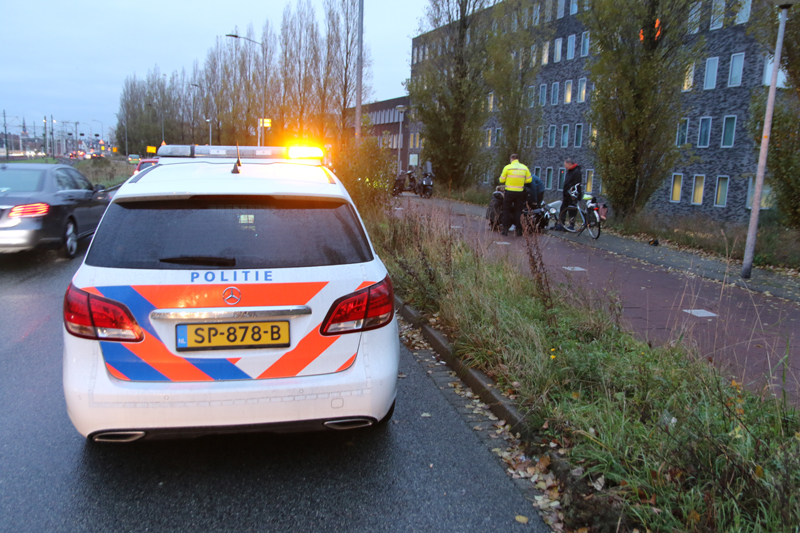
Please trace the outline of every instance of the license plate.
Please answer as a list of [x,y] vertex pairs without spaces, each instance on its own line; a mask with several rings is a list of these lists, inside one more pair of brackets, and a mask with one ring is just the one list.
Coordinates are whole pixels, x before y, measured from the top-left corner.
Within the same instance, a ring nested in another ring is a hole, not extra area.
[[176,326],[176,347],[178,351],[220,349],[254,348],[261,347],[290,347],[289,321],[269,321],[265,322],[194,324],[184,324]]

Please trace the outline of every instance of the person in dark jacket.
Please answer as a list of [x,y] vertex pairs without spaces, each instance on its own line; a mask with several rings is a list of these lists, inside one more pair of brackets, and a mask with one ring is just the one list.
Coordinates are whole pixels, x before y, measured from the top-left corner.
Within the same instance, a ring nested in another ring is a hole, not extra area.
[[[567,170],[562,192],[562,201],[561,210],[562,214],[570,205],[577,205],[577,201],[581,199],[583,195],[582,182],[582,168],[571,158],[567,158],[564,163]],[[577,184],[578,190],[577,199],[574,199],[568,191]],[[557,231],[565,229],[558,223],[555,228]],[[574,218],[570,222],[570,229],[574,228]],[[558,219],[561,220],[561,215]]]
[[542,204],[545,190],[545,187],[538,175],[532,174],[532,182],[525,185],[524,189],[527,193],[527,202],[530,208],[535,208]]

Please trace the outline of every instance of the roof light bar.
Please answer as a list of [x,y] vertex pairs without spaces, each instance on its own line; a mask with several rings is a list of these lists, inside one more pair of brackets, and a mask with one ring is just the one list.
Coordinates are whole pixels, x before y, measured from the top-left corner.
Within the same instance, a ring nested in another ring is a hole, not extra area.
[[323,158],[323,151],[320,147],[298,146],[293,146],[288,148],[288,155],[290,159],[319,159]]
[[163,145],[158,148],[157,156],[162,157],[201,158],[237,159],[237,157],[243,159],[288,159],[288,151],[286,147],[267,147],[239,146],[237,152],[237,146],[216,146],[184,145]]

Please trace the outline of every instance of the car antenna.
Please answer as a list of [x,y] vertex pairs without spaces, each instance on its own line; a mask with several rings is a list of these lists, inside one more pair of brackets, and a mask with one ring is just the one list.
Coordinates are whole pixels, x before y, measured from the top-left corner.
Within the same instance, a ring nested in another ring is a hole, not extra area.
[[237,160],[234,165],[232,172],[234,174],[240,174],[239,167],[242,165],[239,152],[239,145],[237,140]]

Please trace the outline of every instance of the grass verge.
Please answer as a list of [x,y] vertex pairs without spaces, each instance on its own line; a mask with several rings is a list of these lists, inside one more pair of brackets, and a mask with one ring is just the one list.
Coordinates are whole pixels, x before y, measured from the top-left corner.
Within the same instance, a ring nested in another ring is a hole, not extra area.
[[106,158],[102,158],[75,162],[74,167],[90,180],[93,184],[98,184],[108,187],[120,184],[132,176],[134,166],[130,165],[124,160],[113,160]]
[[529,277],[521,273],[518,265],[465,242],[451,230],[450,221],[407,211],[401,219],[374,210],[366,219],[374,243],[390,271],[398,295],[421,311],[438,314],[460,358],[484,371],[513,393],[534,429],[560,442],[569,461],[583,472],[581,482],[565,491],[564,521],[570,530],[588,526],[594,531],[623,531],[641,527],[654,531],[795,531],[800,523],[800,422],[797,412],[783,399],[777,399],[767,391],[755,395],[679,344],[653,349],[622,329],[619,302],[607,293],[586,293],[575,287],[552,286],[544,267],[536,236],[528,236]]
[[478,205],[487,206],[491,199],[493,188],[472,187],[461,190],[449,190],[440,184],[434,188],[434,196],[443,198],[447,198],[467,203]]

